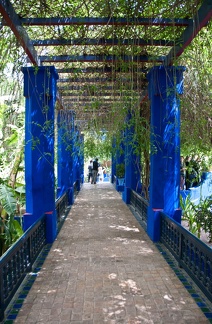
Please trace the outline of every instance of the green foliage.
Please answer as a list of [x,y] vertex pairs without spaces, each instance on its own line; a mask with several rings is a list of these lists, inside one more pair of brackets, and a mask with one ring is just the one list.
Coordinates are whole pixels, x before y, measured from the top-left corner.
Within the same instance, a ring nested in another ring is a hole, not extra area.
[[6,181],[9,183],[15,181],[18,174],[22,177],[21,182],[23,179],[23,169],[19,174],[19,167],[21,162],[23,162],[23,152],[24,148],[23,144],[24,126],[24,116],[23,112],[18,109],[14,109],[8,105],[0,105],[0,167],[0,177],[2,181]]
[[116,167],[116,177],[119,178],[124,178],[125,174],[125,164],[123,163],[119,163],[121,164],[117,164]]
[[186,221],[188,222],[189,230],[192,234],[196,234],[197,232],[197,226],[196,221],[195,210],[194,205],[189,196],[186,197],[185,200],[180,195],[180,205],[182,209],[182,220]]
[[23,234],[23,231],[21,226],[18,221],[14,219],[15,214],[16,210],[16,204],[17,204],[14,190],[8,186],[1,183],[0,188],[0,203],[2,210],[1,209],[0,228],[0,254],[2,255],[11,245],[15,243],[18,238]]
[[[197,206],[195,206],[195,208],[196,216],[198,224],[201,224],[201,226],[204,230],[207,234],[208,233],[209,242],[212,242],[212,196],[210,196],[203,200],[202,198]],[[198,231],[198,237],[200,237],[200,232],[201,228],[199,226]]]
[[210,22],[206,27],[202,29],[192,42],[191,44],[185,51],[178,61],[179,65],[186,65],[186,70],[184,73],[184,95],[180,98],[181,102],[181,148],[184,156],[189,155],[202,153],[206,156],[212,156],[212,151],[211,147],[212,139],[211,110],[212,112],[212,80],[211,76],[212,70],[211,66],[212,44],[212,23]]
[[84,138],[84,156],[85,160],[87,160],[91,157],[97,157],[101,160],[110,160],[111,158],[111,154],[112,148],[110,134],[103,132],[86,132]]
[[212,196],[208,197],[204,199],[200,199],[200,201],[198,204],[194,204],[191,200],[189,195],[184,200],[181,195],[180,198],[180,204],[182,209],[182,213],[183,215],[182,220],[184,220],[188,222],[189,230],[191,233],[195,234],[199,239],[201,235],[201,230],[203,230],[208,234],[209,242],[211,242],[212,240]]
[[1,184],[0,187],[0,200],[1,204],[6,212],[9,216],[14,215],[16,208],[16,201],[14,191],[13,189],[3,184]]

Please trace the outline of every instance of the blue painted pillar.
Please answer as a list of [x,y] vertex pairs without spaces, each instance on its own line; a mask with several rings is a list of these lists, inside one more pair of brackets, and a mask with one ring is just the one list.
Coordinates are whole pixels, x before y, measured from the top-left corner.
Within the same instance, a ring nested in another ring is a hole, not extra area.
[[131,112],[128,112],[126,119],[125,141],[125,184],[124,191],[122,197],[123,201],[127,204],[131,203],[130,202],[130,197],[131,189],[135,191],[137,191],[140,186],[140,153],[139,155],[136,149],[136,143],[134,131],[134,117],[133,117]]
[[79,146],[80,144],[79,149],[79,177],[80,183],[84,183],[84,136],[85,135],[81,134],[79,136]]
[[111,183],[114,183],[114,177],[116,174],[116,162],[115,149],[116,151],[115,137],[113,137],[112,142],[112,154],[111,169]]
[[75,112],[72,110],[70,110],[70,130],[70,150],[69,150],[71,155],[70,158],[70,185],[69,196],[70,204],[73,204],[74,202],[74,165],[74,145],[75,127]]
[[77,190],[80,191],[81,177],[81,149],[80,134],[79,130],[77,126],[75,126],[73,136],[74,149],[73,154],[73,181],[76,182]]
[[75,140],[76,138],[75,143],[75,169],[76,173],[75,174],[77,186],[77,190],[80,191],[80,171],[79,154],[80,149],[79,146],[79,131],[77,127],[75,129],[76,134],[75,132]]
[[73,162],[72,151],[73,153],[72,130],[72,112],[68,110],[67,111],[61,110],[58,113],[58,169],[57,173],[58,181],[58,197],[62,196],[68,190],[68,199],[69,204],[73,204],[73,181],[72,176]]
[[148,75],[149,85],[149,96],[151,103],[151,137],[150,178],[150,202],[148,212],[147,232],[153,241],[158,241],[160,238],[160,211],[162,210],[177,221],[181,222],[181,211],[179,207],[180,181],[180,109],[179,94],[182,94],[183,88],[183,75],[184,67],[168,67],[160,66],[152,68]]
[[[115,141],[115,146],[116,150],[115,155],[116,156],[115,167],[119,164],[124,164],[125,166],[125,150],[124,135],[124,131],[121,131],[119,141],[117,138]],[[119,184],[116,172],[116,168],[115,170],[116,178],[116,190],[119,191],[123,191],[124,189],[124,185],[126,184]],[[125,174],[126,176],[126,171]],[[124,177],[125,179],[125,176]]]
[[73,183],[75,183],[77,179],[77,133],[75,129],[75,127],[74,127],[72,135],[73,137]]
[[31,226],[34,222],[44,214],[47,214],[47,242],[53,242],[56,236],[57,224],[55,208],[55,186],[54,163],[54,110],[56,99],[56,80],[59,79],[54,66],[36,68],[32,67],[27,67],[22,69],[24,76],[24,95],[26,99],[25,128],[25,171],[26,193],[26,214],[24,217],[24,230]]

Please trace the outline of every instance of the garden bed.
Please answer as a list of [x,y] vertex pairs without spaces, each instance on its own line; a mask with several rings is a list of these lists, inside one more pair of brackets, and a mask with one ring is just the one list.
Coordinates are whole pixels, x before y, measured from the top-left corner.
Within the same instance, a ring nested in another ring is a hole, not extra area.
[[[212,248],[212,242],[209,242],[208,235],[204,230],[201,230],[200,239],[200,240],[206,244],[211,248]],[[183,227],[189,231],[189,229],[188,222],[186,221],[182,221],[181,224]]]

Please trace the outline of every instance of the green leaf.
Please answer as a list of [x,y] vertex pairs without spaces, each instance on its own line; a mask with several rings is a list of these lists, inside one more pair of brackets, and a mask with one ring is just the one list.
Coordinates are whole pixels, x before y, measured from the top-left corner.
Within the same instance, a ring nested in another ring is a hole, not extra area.
[[16,208],[16,201],[13,189],[3,184],[1,184],[0,187],[0,200],[1,204],[9,216],[14,215]]
[[14,230],[12,234],[12,239],[13,243],[20,237],[24,234],[22,233],[24,233],[22,228],[20,224],[17,220],[13,220],[13,228]]

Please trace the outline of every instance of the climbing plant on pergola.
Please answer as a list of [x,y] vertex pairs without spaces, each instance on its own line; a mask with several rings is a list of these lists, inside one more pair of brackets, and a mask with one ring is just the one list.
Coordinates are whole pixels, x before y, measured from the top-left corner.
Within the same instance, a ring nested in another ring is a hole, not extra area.
[[[31,65],[38,67],[42,65],[54,65],[59,75],[58,86],[58,107],[65,109],[73,109],[76,113],[76,122],[81,131],[85,132],[106,130],[110,134],[117,134],[117,129],[122,128],[127,109],[136,110],[136,122],[143,111],[143,117],[148,121],[147,73],[154,66],[179,64],[195,66],[195,75],[201,75],[202,64],[194,64],[203,57],[207,60],[210,56],[211,45],[210,41],[211,27],[210,21],[212,12],[212,1],[186,0],[168,1],[170,0],[116,1],[59,1],[53,3],[47,0],[33,1],[17,1],[1,0],[0,4],[1,22],[1,72],[3,77],[6,65],[12,62],[14,71],[18,76],[19,85],[22,77],[20,71],[22,66]],[[204,98],[199,99],[194,96],[194,90],[198,87],[198,96],[201,92],[204,82],[200,77],[193,80],[191,69],[185,74],[192,77],[184,83],[186,90],[190,90],[192,82],[193,88],[185,94],[185,103],[182,114],[183,140],[188,144],[186,130],[190,122],[189,108],[195,119],[192,135],[198,138],[200,130],[205,129],[204,136],[200,136],[207,150],[211,140],[210,107],[211,93],[206,90]],[[200,127],[196,127],[199,121],[199,111],[202,111],[202,101],[208,107],[205,111]],[[194,48],[205,48],[202,38],[209,40],[206,46],[208,53],[194,53]],[[207,81],[209,90],[211,81],[208,76]],[[199,110],[194,115],[194,107]],[[189,58],[192,52],[193,61]],[[135,128],[140,131],[139,124]],[[196,47],[191,47],[195,41]]]

